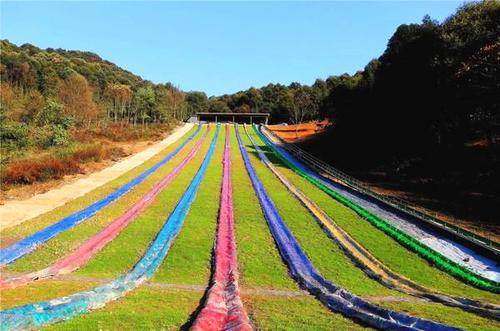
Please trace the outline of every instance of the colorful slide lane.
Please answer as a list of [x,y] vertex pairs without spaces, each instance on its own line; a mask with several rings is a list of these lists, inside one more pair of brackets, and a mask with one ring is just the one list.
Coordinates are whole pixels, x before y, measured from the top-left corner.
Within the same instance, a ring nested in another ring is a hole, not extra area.
[[193,202],[214,153],[220,128],[218,126],[203,162],[176,206],[164,224],[162,228],[143,256],[130,272],[106,284],[87,291],[83,291],[75,294],[47,301],[40,302],[0,311],[1,330],[22,330],[35,328],[67,319],[86,312],[103,307],[109,302],[117,299],[137,287],[142,283],[150,278],[164,260],[173,242],[181,230],[190,207]]
[[70,273],[80,268],[85,264],[111,241],[118,236],[120,232],[154,201],[157,196],[161,193],[198,153],[209,132],[210,128],[208,125],[207,130],[182,161],[168,174],[149,191],[145,196],[112,222],[103,230],[89,239],[66,256],[45,269],[5,279],[0,279],[0,289],[7,288],[12,288],[27,284],[33,281],[64,274]]
[[208,295],[203,308],[192,325],[191,330],[201,331],[206,330],[253,330],[241,300],[238,282],[239,277],[234,228],[234,220],[231,175],[231,161],[229,131],[226,125],[225,132],[225,143],[223,165],[223,174],[216,242],[214,252],[214,270],[212,278],[213,285],[209,289]]
[[34,250],[40,245],[62,232],[71,228],[83,221],[91,217],[96,213],[122,196],[144,181],[148,177],[162,166],[168,162],[184,148],[200,131],[202,125],[199,125],[196,130],[175,149],[161,160],[138,176],[126,183],[110,194],[83,209],[76,212],[60,220],[54,224],[27,237],[22,239],[15,243],[5,248],[0,250],[0,267],[4,266],[11,263]]
[[491,318],[500,319],[500,306],[476,301],[464,298],[448,296],[429,289],[417,284],[403,276],[395,273],[373,256],[343,230],[318,206],[294,185],[282,174],[278,170],[267,157],[248,132],[246,126],[244,126],[245,133],[263,162],[283,184],[308,210],[314,217],[319,224],[353,262],[357,266],[369,276],[389,288],[395,289],[401,292],[415,296],[427,299],[450,306],[459,308]]
[[[446,249],[437,251],[435,248],[427,245],[428,241],[413,237],[413,233],[404,231],[390,223],[378,215],[373,213],[365,208],[361,198],[356,196],[348,188],[328,180],[303,165],[281,147],[276,145],[265,135],[254,126],[254,129],[262,140],[272,149],[276,156],[290,168],[339,202],[350,208],[363,218],[395,239],[401,244],[415,252],[448,273],[461,280],[469,284],[488,291],[496,293],[500,293],[500,285],[497,281],[484,277],[486,276],[491,277],[493,272],[496,276],[499,268],[495,262],[485,257],[479,256],[464,246],[447,239],[437,239],[447,243],[448,246],[455,244],[457,249],[470,252],[469,258],[473,260],[477,258],[489,265],[480,270],[486,271],[486,274],[480,272],[476,269],[469,269],[469,265],[457,262],[456,255],[447,255],[451,251]],[[428,233],[426,235],[429,240],[434,240],[437,235]]]
[[252,165],[236,126],[236,132],[240,150],[247,170],[267,221],[278,248],[292,276],[299,284],[332,310],[361,321],[379,329],[396,330],[458,330],[458,329],[430,321],[382,308],[368,302],[335,285],[323,277],[305,254],[277,211],[275,206],[258,177]]

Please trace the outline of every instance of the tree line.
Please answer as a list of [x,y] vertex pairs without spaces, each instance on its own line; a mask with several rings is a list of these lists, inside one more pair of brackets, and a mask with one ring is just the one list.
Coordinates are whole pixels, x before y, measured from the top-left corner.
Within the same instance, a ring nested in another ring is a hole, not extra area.
[[236,93],[212,98],[208,109],[212,111],[246,111],[271,112],[271,122],[292,122],[300,120],[330,118],[333,123],[331,143],[344,144],[350,151],[354,148],[362,153],[373,151],[388,155],[410,153],[434,148],[462,146],[471,139],[483,137],[491,144],[495,144],[495,137],[498,133],[500,98],[500,1],[483,1],[463,5],[452,15],[440,23],[425,16],[420,24],[406,24],[399,26],[389,41],[383,54],[366,65],[364,69],[352,75],[346,74],[316,80],[311,86],[294,83],[289,85],[273,84]]
[[89,130],[98,128],[105,129],[108,124],[117,123],[124,125],[143,126],[151,124],[185,120],[192,113],[196,111],[196,98],[200,93],[183,92],[171,83],[155,84],[125,70],[91,52],[71,51],[60,49],[41,49],[30,44],[18,46],[11,43],[7,40],[2,40],[0,60],[0,96],[2,101],[0,105],[0,135],[3,151],[22,149],[31,146],[44,148],[49,146],[66,144],[70,138],[72,128],[79,128]]

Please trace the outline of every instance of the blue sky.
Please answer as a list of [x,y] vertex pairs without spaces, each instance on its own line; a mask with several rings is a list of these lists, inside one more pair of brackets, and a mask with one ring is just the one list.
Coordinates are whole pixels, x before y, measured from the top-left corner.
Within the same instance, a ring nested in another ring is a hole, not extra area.
[[126,69],[156,83],[170,81],[184,90],[203,90],[210,96],[236,92],[253,86],[259,87],[271,82],[287,84],[296,81],[309,85],[317,78],[325,78],[332,74],[353,73],[362,68],[370,60],[380,55],[397,26],[404,23],[420,23],[425,13],[440,21],[451,15],[462,2],[447,1],[435,2],[426,1],[412,2],[239,2],[98,2],[1,2],[1,37],[17,44],[30,43],[43,48],[49,47],[92,51]]

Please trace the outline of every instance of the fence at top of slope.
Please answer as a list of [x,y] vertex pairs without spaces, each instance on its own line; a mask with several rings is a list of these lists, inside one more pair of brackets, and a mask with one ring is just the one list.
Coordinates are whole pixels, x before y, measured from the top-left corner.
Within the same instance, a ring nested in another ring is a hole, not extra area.
[[4,266],[11,263],[36,249],[36,247],[52,238],[60,233],[73,227],[77,224],[91,217],[100,210],[119,198],[134,188],[141,183],[148,177],[162,166],[171,160],[175,156],[199,133],[201,126],[199,125],[195,131],[176,148],[162,159],[151,167],[103,198],[82,209],[67,216],[53,224],[35,233],[24,238],[5,248],[0,250],[0,267]]
[[208,295],[203,308],[198,315],[191,328],[192,331],[215,330],[253,330],[241,300],[238,282],[239,276],[236,247],[234,228],[234,220],[231,175],[231,155],[228,125],[226,129],[223,165],[223,176],[222,181],[219,214],[215,246],[213,256],[214,269],[212,279],[212,285],[208,291]]
[[312,215],[327,234],[353,262],[357,266],[367,275],[389,288],[415,296],[427,299],[450,306],[459,308],[484,316],[491,318],[500,319],[500,306],[460,297],[446,295],[427,288],[418,284],[403,276],[394,272],[371,254],[340,227],[317,205],[302,192],[276,168],[248,132],[244,124],[244,129],[247,136],[262,161],[285,186],[289,191]]
[[87,240],[69,254],[44,269],[8,278],[0,279],[0,289],[5,288],[13,288],[28,284],[36,280],[42,279],[72,272],[78,269],[84,265],[94,256],[109,243],[143,211],[154,202],[155,198],[163,191],[197,154],[208,135],[210,129],[207,129],[203,136],[179,164],[161,180],[146,194],[126,211],[109,224],[101,231]]
[[365,184],[328,164],[300,148],[294,145],[285,142],[271,130],[265,127],[266,132],[273,137],[274,142],[285,148],[296,157],[311,167],[323,174],[375,199],[385,203],[396,209],[420,220],[440,230],[458,237],[476,246],[497,258],[500,258],[500,243],[493,240],[477,234],[445,221],[439,219],[416,209],[416,207],[408,202],[398,198],[382,195],[367,187]]
[[220,128],[218,125],[216,131],[204,160],[174,209],[166,220],[159,232],[137,264],[127,274],[123,275],[108,283],[90,290],[79,292],[68,296],[22,306],[0,311],[1,330],[26,330],[40,327],[60,321],[103,307],[108,303],[119,298],[149,279],[158,268],[165,258],[173,242],[181,230],[190,207],[193,202],[214,153]]
[[353,202],[334,190],[319,179],[321,175],[316,175],[307,169],[297,161],[292,159],[293,157],[289,154],[285,157],[286,150],[278,150],[281,146],[276,146],[263,134],[254,126],[254,130],[259,136],[273,151],[276,156],[289,167],[323,191],[341,203],[353,210],[359,215],[406,247],[410,249],[448,273],[460,280],[484,290],[490,291],[494,293],[500,293],[500,284],[494,280],[488,279],[470,270],[466,267],[454,261],[414,238],[408,234],[397,228],[378,216],[368,211],[356,203]]
[[264,214],[281,256],[287,265],[292,276],[299,284],[317,298],[330,309],[341,313],[350,318],[356,319],[379,329],[402,330],[459,330],[459,329],[431,321],[379,307],[366,301],[342,288],[337,286],[323,277],[315,267],[301,248],[299,244],[281,217],[254,169],[236,126],[236,133],[241,154],[246,168]]

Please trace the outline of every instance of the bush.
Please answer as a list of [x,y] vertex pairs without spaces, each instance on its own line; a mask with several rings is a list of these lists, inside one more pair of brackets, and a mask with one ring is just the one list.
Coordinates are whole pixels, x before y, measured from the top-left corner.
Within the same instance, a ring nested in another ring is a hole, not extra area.
[[72,153],[71,158],[78,162],[100,161],[100,160],[126,156],[122,148],[116,147],[105,147],[98,145],[92,145],[79,149]]
[[8,151],[25,148],[29,145],[28,133],[28,129],[25,124],[4,120],[0,126],[0,145]]
[[23,160],[15,162],[8,166],[3,177],[3,184],[31,184],[38,181],[44,181],[55,178],[56,179],[62,178],[64,175],[69,174],[77,173],[81,170],[76,161],[69,158],[67,159],[60,159],[48,158],[34,161],[32,160]]
[[90,145],[75,150],[67,149],[57,152],[54,156],[38,159],[28,159],[16,161],[7,166],[2,178],[2,184],[6,185],[17,184],[30,184],[40,181],[46,181],[50,179],[59,179],[64,176],[81,172],[79,164],[94,161],[96,162],[105,159],[125,156],[124,152],[121,148],[115,147],[106,147],[99,145]]

